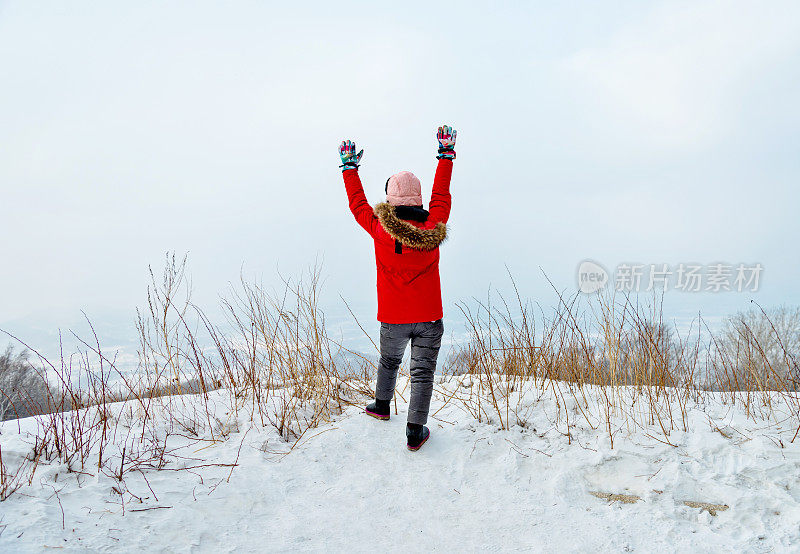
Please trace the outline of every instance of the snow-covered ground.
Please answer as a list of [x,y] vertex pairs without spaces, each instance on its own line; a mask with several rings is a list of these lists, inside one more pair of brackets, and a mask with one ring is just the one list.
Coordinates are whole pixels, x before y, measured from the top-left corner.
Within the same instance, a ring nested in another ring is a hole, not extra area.
[[[273,428],[254,426],[244,411],[228,427],[234,431],[222,442],[194,445],[180,454],[188,459],[166,467],[239,463],[235,468],[219,465],[179,471],[134,471],[124,477],[127,489],[142,499],[117,495],[118,480],[104,475],[66,473],[63,464],[40,464],[31,484],[0,504],[0,550],[8,552],[75,551],[261,552],[266,551],[541,551],[574,552],[607,551],[791,552],[800,549],[800,438],[792,444],[793,420],[756,421],[746,418],[741,408],[714,402],[689,408],[690,432],[673,431],[665,445],[653,428],[617,429],[612,450],[602,424],[595,430],[576,418],[568,441],[566,427],[554,421],[555,401],[546,393],[536,402],[528,402],[525,427],[513,426],[509,432],[473,419],[458,402],[451,401],[428,422],[433,436],[416,454],[405,450],[405,404],[398,400],[399,413],[386,423],[371,419],[355,405],[331,422],[310,431],[291,451]],[[2,456],[7,465],[28,452],[32,420],[1,424]],[[591,493],[636,495],[632,503],[605,500]],[[728,505],[713,515],[684,501]],[[227,397],[218,391],[214,399],[224,420]],[[444,403],[441,392],[435,396],[433,412]],[[178,436],[169,447],[189,443]]]

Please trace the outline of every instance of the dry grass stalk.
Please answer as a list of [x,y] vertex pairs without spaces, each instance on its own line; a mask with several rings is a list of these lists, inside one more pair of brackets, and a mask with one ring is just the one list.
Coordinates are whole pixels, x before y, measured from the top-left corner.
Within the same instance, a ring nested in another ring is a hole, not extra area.
[[[117,480],[121,498],[136,498],[124,482],[132,471],[187,469],[179,450],[168,445],[178,437],[194,445],[213,444],[241,431],[241,424],[275,427],[289,451],[314,429],[372,393],[373,361],[349,350],[328,333],[320,303],[320,266],[315,266],[300,280],[283,279],[283,289],[273,293],[244,279],[222,302],[225,325],[215,324],[192,300],[184,261],[170,255],[159,278],[151,269],[146,308],[138,312],[139,370],[132,378],[107,357],[93,328],[90,341],[81,340],[81,352],[52,363],[38,354],[37,378],[51,384],[43,394],[31,399],[0,387],[0,396],[15,413],[38,413],[31,454],[12,470],[0,452],[0,500],[32,478],[37,464],[57,459],[75,473],[101,472]],[[668,445],[674,429],[688,431],[690,403],[707,402],[712,391],[729,403],[743,403],[750,418],[772,418],[776,398],[793,411],[788,415],[800,431],[800,408],[794,335],[785,333],[795,320],[787,316],[774,323],[762,309],[763,319],[745,317],[735,320],[736,335],[712,338],[707,345],[672,331],[662,322],[660,302],[644,309],[624,297],[598,297],[585,306],[579,297],[559,297],[550,314],[523,301],[514,283],[515,301],[511,305],[503,299],[459,305],[470,332],[470,340],[454,349],[436,389],[447,403],[454,402],[473,418],[507,430],[516,425],[525,427],[531,410],[545,394],[555,402],[556,412],[548,415],[555,429],[571,443],[576,425],[605,430],[611,445],[620,430],[645,429],[646,435]],[[223,421],[217,416],[220,397],[229,415]],[[689,334],[700,333],[700,319]]]
[[[774,416],[773,403],[778,398],[793,411],[790,415],[800,434],[800,398],[797,394],[796,363],[800,348],[800,309],[794,318],[787,309],[777,311],[778,326],[772,323],[771,316],[762,310],[757,317],[736,317],[734,327],[741,336],[747,336],[747,349],[732,342],[731,334],[721,338],[713,335],[706,344],[701,339],[702,320],[698,318],[686,336],[681,336],[662,322],[662,306],[656,297],[649,307],[641,307],[626,296],[600,295],[585,302],[577,295],[566,299],[562,295],[552,313],[537,318],[530,305],[523,302],[515,286],[516,299],[513,311],[501,295],[499,302],[484,301],[458,305],[470,331],[470,340],[452,354],[446,369],[450,375],[469,375],[477,385],[443,392],[448,401],[458,401],[471,416],[504,429],[526,419],[520,414],[530,402],[525,397],[527,390],[550,391],[558,408],[553,421],[561,433],[571,442],[571,429],[579,419],[592,429],[603,426],[613,448],[615,434],[622,428],[656,427],[660,441],[670,445],[670,434],[676,429],[689,430],[688,405],[707,402],[712,391],[725,402],[742,402],[749,417],[767,419]],[[760,327],[754,333],[749,327],[756,324]]]

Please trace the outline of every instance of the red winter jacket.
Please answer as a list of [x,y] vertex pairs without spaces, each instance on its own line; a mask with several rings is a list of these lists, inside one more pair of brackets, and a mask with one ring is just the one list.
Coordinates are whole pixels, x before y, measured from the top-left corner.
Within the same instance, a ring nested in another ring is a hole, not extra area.
[[352,169],[342,172],[351,210],[357,221],[370,235],[374,241],[377,271],[378,321],[395,324],[434,321],[443,317],[439,271],[439,246],[446,237],[446,227],[451,207],[451,197],[449,187],[453,165],[453,160],[441,159],[438,164],[433,184],[428,219],[424,222],[402,220],[397,217],[394,207],[387,203],[378,204],[373,211],[367,200],[357,170]]

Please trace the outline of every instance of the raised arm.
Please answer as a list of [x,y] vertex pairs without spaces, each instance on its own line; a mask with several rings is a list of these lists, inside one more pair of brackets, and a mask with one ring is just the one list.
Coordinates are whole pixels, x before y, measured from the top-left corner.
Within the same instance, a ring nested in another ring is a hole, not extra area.
[[379,224],[372,208],[367,201],[358,172],[359,163],[363,153],[363,149],[356,154],[356,144],[349,140],[342,142],[339,148],[340,157],[342,162],[341,168],[349,203],[349,207],[356,220],[371,236],[375,235],[376,228]]
[[451,205],[451,196],[449,188],[452,172],[453,164],[456,154],[454,150],[457,132],[447,125],[438,128],[437,138],[439,145],[438,156],[439,160],[432,188],[432,194],[429,206],[429,221],[448,223]]

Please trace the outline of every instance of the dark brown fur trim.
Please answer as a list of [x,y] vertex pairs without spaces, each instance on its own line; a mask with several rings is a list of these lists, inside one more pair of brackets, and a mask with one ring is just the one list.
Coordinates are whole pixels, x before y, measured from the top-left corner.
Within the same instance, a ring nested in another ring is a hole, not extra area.
[[433,229],[421,229],[406,221],[400,219],[396,216],[394,207],[388,203],[380,203],[375,206],[374,211],[382,227],[391,237],[407,247],[428,251],[437,248],[447,237],[447,226],[439,221]]

